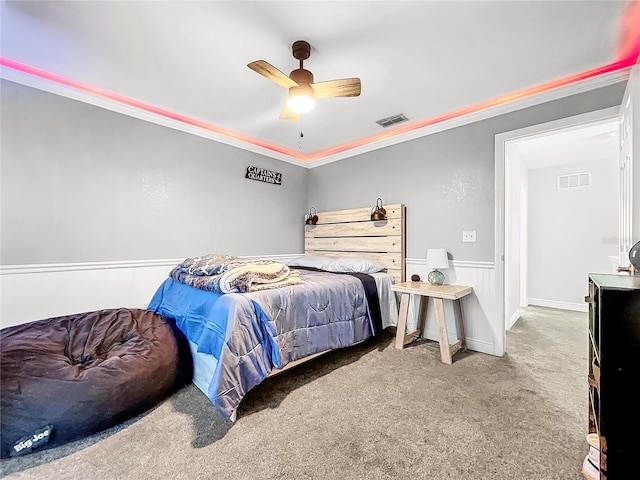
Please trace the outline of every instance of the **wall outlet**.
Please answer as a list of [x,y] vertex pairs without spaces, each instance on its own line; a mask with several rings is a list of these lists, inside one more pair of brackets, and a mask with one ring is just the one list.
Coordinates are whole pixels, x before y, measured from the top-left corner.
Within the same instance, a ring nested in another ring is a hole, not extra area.
[[476,231],[474,230],[472,231],[463,231],[463,237],[462,241],[465,242],[476,242]]

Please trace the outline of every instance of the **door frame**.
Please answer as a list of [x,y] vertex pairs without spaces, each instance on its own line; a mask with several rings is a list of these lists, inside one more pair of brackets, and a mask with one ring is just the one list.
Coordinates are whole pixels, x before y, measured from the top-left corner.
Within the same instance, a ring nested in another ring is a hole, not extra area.
[[495,223],[495,248],[494,252],[495,270],[495,310],[500,320],[500,331],[496,332],[495,339],[495,354],[501,356],[505,354],[506,338],[505,286],[504,282],[505,272],[505,205],[505,151],[507,142],[528,137],[543,136],[558,130],[573,127],[577,128],[592,123],[610,121],[619,117],[620,105],[609,108],[598,110],[514,130],[495,135]]

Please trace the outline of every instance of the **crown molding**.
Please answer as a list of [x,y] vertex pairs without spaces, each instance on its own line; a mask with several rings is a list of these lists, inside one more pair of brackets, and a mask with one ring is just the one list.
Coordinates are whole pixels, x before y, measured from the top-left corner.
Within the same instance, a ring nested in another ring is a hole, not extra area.
[[626,81],[629,77],[630,68],[613,72],[529,96],[524,98],[481,110],[437,123],[402,134],[389,137],[383,140],[365,145],[332,155],[328,155],[318,160],[309,162],[307,166],[314,168],[368,152],[455,128],[530,107]]
[[208,139],[282,161],[309,168],[308,162],[260,146],[234,137],[222,134],[161,115],[108,98],[50,80],[7,67],[3,65],[0,69],[0,78],[29,87],[102,108],[148,122]]
[[78,88],[25,72],[3,65],[0,69],[0,78],[33,88],[82,102],[155,124],[212,140],[221,143],[292,164],[310,169],[397,144],[533,106],[577,94],[604,87],[624,81],[629,77],[630,67],[618,70],[533,94],[515,100],[484,108],[479,107],[476,111],[440,121],[424,127],[406,131],[411,125],[400,127],[404,133],[394,134],[392,130],[384,139],[377,141],[374,136],[368,143],[366,137],[362,140],[363,144],[352,148],[347,145],[337,146],[326,150],[337,150],[338,153],[322,156],[322,150],[303,156],[311,158],[320,155],[318,160],[306,160],[283,153],[287,148],[274,146],[278,151],[264,147],[237,137],[220,133],[140,108]]

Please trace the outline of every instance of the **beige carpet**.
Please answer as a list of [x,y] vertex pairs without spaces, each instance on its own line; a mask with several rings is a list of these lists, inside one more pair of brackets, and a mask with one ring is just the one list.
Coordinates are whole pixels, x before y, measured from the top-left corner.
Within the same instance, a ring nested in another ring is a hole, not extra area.
[[458,353],[452,366],[440,363],[437,343],[420,341],[401,351],[394,348],[390,334],[363,345],[333,352],[271,379],[254,389],[242,403],[235,425],[221,420],[206,397],[191,384],[145,415],[102,434],[72,444],[0,463],[3,475],[10,479],[280,479],[517,479],[564,480],[581,479],[580,468],[588,449],[585,440],[587,425],[587,314],[531,307],[507,335],[507,356],[500,358],[474,352]]

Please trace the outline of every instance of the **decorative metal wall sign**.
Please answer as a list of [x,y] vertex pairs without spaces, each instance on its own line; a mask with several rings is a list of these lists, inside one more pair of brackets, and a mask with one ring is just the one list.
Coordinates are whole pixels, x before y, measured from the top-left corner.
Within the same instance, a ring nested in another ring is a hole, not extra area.
[[282,181],[282,174],[280,173],[268,170],[258,167],[248,166],[245,178],[251,179],[268,183],[279,185],[281,185]]

